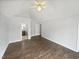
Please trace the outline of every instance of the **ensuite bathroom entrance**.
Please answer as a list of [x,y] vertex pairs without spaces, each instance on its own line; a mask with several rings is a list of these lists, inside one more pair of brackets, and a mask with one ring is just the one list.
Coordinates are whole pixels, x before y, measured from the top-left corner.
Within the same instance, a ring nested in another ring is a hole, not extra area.
[[22,40],[24,40],[28,39],[28,28],[27,24],[21,24],[22,32],[21,30],[22,34]]

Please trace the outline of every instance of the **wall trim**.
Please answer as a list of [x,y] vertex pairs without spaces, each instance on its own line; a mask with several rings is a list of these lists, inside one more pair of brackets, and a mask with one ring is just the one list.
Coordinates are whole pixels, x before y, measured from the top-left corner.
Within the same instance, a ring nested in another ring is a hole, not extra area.
[[[14,41],[10,41],[9,44],[19,42],[23,40],[21,39]],[[31,38],[29,38],[28,37],[29,41],[32,37],[39,36],[41,35],[32,35]]]
[[21,39],[20,40],[12,41],[9,42],[9,44],[12,43],[23,41]]
[[39,35],[33,35],[30,37],[41,36]]
[[8,47],[9,43],[6,45],[1,57],[0,58],[1,59],[2,59]]
[[44,38],[55,43],[64,47],[72,51],[77,52],[79,52],[77,50],[69,48],[69,47],[62,45],[62,44],[50,39],[51,38],[48,38],[44,36],[41,36]]

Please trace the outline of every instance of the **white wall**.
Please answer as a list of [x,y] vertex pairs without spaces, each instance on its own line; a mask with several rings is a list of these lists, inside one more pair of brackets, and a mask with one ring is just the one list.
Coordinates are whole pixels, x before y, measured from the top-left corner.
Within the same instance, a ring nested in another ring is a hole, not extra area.
[[31,25],[32,29],[31,27],[32,35],[33,36],[41,35],[40,34],[40,24],[37,22],[33,20],[31,21]]
[[79,53],[79,17],[77,17],[78,23],[78,35],[77,46],[77,50]]
[[28,29],[29,35],[28,33],[30,39],[31,34],[29,33],[31,33],[30,30],[31,30],[30,23],[30,19],[22,17],[13,17],[15,18],[11,18],[11,20],[9,22],[9,42],[11,43],[19,41],[23,40],[22,39],[21,35],[22,37],[22,33],[21,24],[27,24],[28,25]]
[[2,57],[7,47],[9,42],[8,39],[8,23],[7,25],[8,18],[7,18],[4,16],[0,14],[0,59],[2,59]]
[[42,22],[42,36],[50,40],[51,41],[52,41],[61,45],[72,50],[77,51],[77,41],[78,37],[78,33],[77,29],[78,31],[77,22],[76,18],[72,17],[67,17],[69,18],[57,19],[52,20],[54,19]]
[[77,46],[77,50],[79,53],[79,22],[78,24],[78,35]]
[[21,24],[27,24],[28,28],[28,39],[31,39],[31,36],[35,36],[40,34],[40,27],[39,23],[35,22],[35,21],[28,18],[22,17],[14,17],[10,19],[9,24],[9,42],[11,43],[19,41],[23,40],[22,39],[21,35],[22,37],[22,33]]

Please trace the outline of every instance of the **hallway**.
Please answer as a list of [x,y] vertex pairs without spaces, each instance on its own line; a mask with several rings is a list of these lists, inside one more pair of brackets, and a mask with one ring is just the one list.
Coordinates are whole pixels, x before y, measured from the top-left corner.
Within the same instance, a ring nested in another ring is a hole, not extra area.
[[79,59],[79,54],[68,49],[63,47],[64,46],[61,46],[48,40],[44,38],[39,37],[41,36],[35,36],[37,37],[32,37],[32,39],[31,40],[27,40],[20,42],[18,42],[10,44],[9,45],[2,59]]

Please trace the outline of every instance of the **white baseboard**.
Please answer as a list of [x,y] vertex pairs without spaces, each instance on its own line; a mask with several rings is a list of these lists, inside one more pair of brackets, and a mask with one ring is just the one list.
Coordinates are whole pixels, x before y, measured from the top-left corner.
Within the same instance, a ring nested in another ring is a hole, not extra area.
[[[13,43],[22,41],[22,39],[18,39],[20,40],[11,41],[8,43]],[[30,37],[38,36],[40,35],[33,35]],[[29,38],[27,39],[32,39],[30,38]]]
[[39,35],[32,35],[32,37],[37,36],[41,36]]
[[58,42],[51,39],[44,36],[42,36],[42,37],[47,39],[51,41],[56,43],[57,44],[61,45],[62,46],[75,52],[79,52],[77,50],[73,49],[62,44]]
[[11,41],[8,43],[13,43],[23,41],[21,40],[17,40],[15,41]]
[[9,42],[5,47],[0,57],[0,59],[2,59],[3,56],[9,44]]

